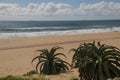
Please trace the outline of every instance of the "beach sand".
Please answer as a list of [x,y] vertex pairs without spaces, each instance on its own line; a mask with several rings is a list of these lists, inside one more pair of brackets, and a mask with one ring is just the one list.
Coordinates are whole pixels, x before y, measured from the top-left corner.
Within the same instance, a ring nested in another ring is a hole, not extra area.
[[[85,34],[78,35],[60,36],[52,36],[44,37],[30,38],[26,38],[8,39],[0,39],[0,77],[6,76],[9,75],[22,75],[30,71],[35,69],[35,63],[31,64],[31,60],[39,53],[35,53],[35,50],[46,48],[48,48],[48,49],[54,46],[60,46],[64,48],[64,50],[59,51],[62,52],[68,57],[65,60],[70,63],[71,63],[73,53],[68,53],[71,48],[77,48],[81,43],[88,42],[97,41],[101,41],[101,43],[103,43],[118,47],[119,49],[120,47],[120,32],[106,32],[108,33],[103,33]],[[78,77],[78,73],[76,68],[75,70],[71,70],[66,73],[60,74],[60,77],[59,75],[53,76],[48,77],[52,80],[68,80],[72,77]]]

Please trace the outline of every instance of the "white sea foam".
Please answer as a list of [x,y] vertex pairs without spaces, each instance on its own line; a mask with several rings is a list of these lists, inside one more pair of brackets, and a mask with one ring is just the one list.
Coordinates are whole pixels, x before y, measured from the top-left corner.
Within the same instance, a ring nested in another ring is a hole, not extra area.
[[4,29],[8,30],[6,29],[10,30],[8,29],[15,30],[17,29],[18,30],[32,30],[36,29],[40,30],[49,29],[67,29],[69,27],[28,27],[24,28],[18,27],[20,28],[16,28],[12,27],[14,28],[2,28]]
[[113,32],[116,31],[120,32],[120,27],[113,27],[113,28],[99,29],[88,29],[74,30],[58,31],[49,31],[35,32],[31,32],[17,33],[18,32],[14,33],[0,33],[0,37],[1,39],[4,38],[15,38],[28,37],[33,37],[46,36],[55,36],[68,35],[82,34],[93,33],[109,32]]

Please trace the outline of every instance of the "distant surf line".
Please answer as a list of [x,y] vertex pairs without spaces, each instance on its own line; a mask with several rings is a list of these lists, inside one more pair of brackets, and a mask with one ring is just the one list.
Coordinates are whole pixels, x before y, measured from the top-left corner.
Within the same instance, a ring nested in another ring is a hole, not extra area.
[[4,39],[15,38],[22,38],[35,37],[50,36],[55,36],[70,35],[82,34],[95,33],[110,32],[120,32],[120,27],[114,27],[112,28],[107,28],[103,29],[105,28],[95,29],[96,28],[92,29],[85,29],[71,30],[67,30],[63,31],[65,30],[61,31],[63,30],[59,31],[46,31],[32,32],[24,32],[16,33],[18,32],[13,33],[9,32],[4,33],[0,32],[0,39]]

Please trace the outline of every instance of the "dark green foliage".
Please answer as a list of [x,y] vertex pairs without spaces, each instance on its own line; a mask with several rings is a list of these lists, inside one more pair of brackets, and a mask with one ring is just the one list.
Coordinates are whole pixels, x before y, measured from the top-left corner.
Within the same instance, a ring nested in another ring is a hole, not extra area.
[[48,51],[48,49],[37,50],[38,53],[39,51],[39,55],[35,57],[32,61],[32,62],[37,59],[38,61],[38,62],[36,66],[36,70],[39,71],[44,74],[50,75],[54,74],[58,74],[62,71],[65,71],[69,69],[69,66],[68,65],[70,64],[58,57],[59,56],[67,57],[62,53],[56,53],[55,54],[56,50],[61,49],[63,48],[56,46],[50,49],[52,50]]
[[34,70],[28,72],[25,74],[22,75],[24,76],[30,76],[34,74],[36,74],[38,73]]
[[48,80],[44,78],[28,78],[16,77],[12,76],[8,76],[6,77],[0,78],[0,80]]
[[19,78],[21,77],[17,78],[19,77],[8,76],[6,77],[0,78],[0,80],[30,80],[26,78],[27,79],[23,78]]
[[120,77],[120,49],[117,48],[109,45],[102,44],[101,45],[99,41],[97,45],[95,45],[95,42],[91,43],[85,43],[80,45],[79,48],[75,49],[73,49],[71,50],[75,52],[74,56],[73,54],[72,66],[75,67],[79,67],[80,79],[81,80],[108,80],[106,79],[111,78]]

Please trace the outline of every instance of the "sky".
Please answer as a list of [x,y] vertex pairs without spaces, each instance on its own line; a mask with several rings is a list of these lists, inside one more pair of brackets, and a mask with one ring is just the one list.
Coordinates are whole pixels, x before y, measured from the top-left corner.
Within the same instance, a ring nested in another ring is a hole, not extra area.
[[43,21],[47,20],[51,21],[56,20],[107,20],[120,19],[120,0],[0,0],[0,20],[16,21],[27,20],[38,20]]

